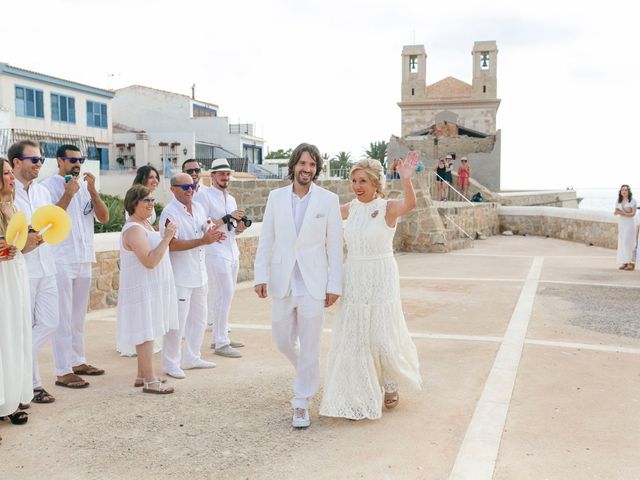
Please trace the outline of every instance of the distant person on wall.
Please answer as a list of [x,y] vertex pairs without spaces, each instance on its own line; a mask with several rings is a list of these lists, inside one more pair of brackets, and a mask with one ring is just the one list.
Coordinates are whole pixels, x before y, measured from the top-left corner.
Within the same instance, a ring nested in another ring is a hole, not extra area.
[[440,201],[446,200],[447,193],[448,187],[446,183],[447,175],[447,165],[444,158],[440,158],[436,165],[436,180],[438,199]]
[[632,198],[632,193],[628,184],[623,184],[620,188],[616,205],[614,215],[618,217],[618,236],[617,259],[620,270],[634,270],[635,266],[633,259],[633,255],[636,245],[636,236],[635,217],[637,209],[636,200]]
[[228,187],[232,171],[226,159],[222,158],[213,161],[210,169],[211,181],[211,187],[196,193],[195,201],[201,203],[207,216],[215,224],[225,223],[222,229],[226,236],[224,240],[206,246],[206,260],[209,283],[208,300],[208,323],[213,330],[212,347],[217,355],[234,358],[238,358],[243,355],[236,349],[245,346],[242,342],[230,339],[228,331],[230,309],[236,285],[239,268],[239,251],[235,237],[247,228],[245,212],[239,209],[235,199],[228,191]]
[[[163,210],[160,219],[160,234],[164,235],[165,225],[174,224],[177,228],[177,232],[169,244],[169,254],[174,275],[178,300],[178,309],[179,329],[167,332],[164,337],[163,348],[163,369],[169,375],[175,378],[186,378],[183,369],[193,369],[214,368],[216,364],[201,358],[200,347],[203,340],[207,323],[207,275],[205,259],[205,246],[224,239],[224,233],[217,229],[223,225],[222,220],[212,226],[208,224],[204,207],[192,199],[197,186],[189,174],[180,173],[171,177],[170,184],[174,197]],[[183,336],[185,341],[181,349],[181,344]]]
[[188,159],[183,162],[182,167],[182,172],[187,174],[191,176],[194,185],[196,185],[196,189],[194,193],[198,192],[202,188],[208,188],[202,184],[200,180],[200,175],[202,171],[202,168],[199,162],[195,159]]
[[85,160],[79,148],[74,145],[67,144],[59,147],[56,154],[58,173],[43,181],[42,185],[49,190],[52,201],[67,211],[71,219],[72,227],[69,235],[61,244],[52,246],[57,271],[56,276],[60,317],[60,322],[53,339],[53,349],[57,378],[56,385],[71,388],[83,388],[90,384],[77,375],[102,375],[104,370],[86,363],[84,343],[84,327],[90,293],[92,264],[95,260],[94,241],[94,219],[103,224],[109,220],[109,210],[100,197],[95,185],[96,177],[87,171],[81,176],[81,166]]
[[398,163],[400,160],[399,159],[395,159],[389,168],[388,172],[387,177],[390,180],[400,179],[400,176],[397,171],[397,167]]
[[461,159],[461,164],[458,169],[458,184],[460,191],[465,198],[468,198],[468,192],[470,181],[470,168],[467,157],[463,156]]

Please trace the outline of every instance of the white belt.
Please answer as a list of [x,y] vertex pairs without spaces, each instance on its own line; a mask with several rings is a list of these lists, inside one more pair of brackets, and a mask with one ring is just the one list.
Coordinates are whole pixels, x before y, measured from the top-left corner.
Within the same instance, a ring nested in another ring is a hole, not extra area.
[[394,256],[393,252],[388,252],[388,253],[373,255],[361,256],[351,255],[347,254],[347,261],[354,260],[374,260],[387,258],[391,258]]

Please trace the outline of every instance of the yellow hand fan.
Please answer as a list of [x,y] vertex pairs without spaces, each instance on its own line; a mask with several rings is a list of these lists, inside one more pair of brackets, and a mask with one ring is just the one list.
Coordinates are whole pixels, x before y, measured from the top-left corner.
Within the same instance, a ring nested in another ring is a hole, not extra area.
[[12,217],[7,226],[5,238],[7,244],[15,246],[17,249],[21,250],[25,247],[28,231],[26,214],[21,211],[17,211]]
[[33,228],[41,234],[44,241],[50,244],[58,244],[65,240],[71,229],[71,221],[69,216],[65,210],[55,205],[46,205],[37,209],[33,214],[31,218],[31,224]]

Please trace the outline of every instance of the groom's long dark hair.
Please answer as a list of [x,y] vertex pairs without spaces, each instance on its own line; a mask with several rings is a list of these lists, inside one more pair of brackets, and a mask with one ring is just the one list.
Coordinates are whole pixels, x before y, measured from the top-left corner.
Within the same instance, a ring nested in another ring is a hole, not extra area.
[[301,143],[292,152],[288,165],[288,178],[293,181],[294,179],[294,168],[297,163],[304,152],[309,153],[316,162],[316,172],[312,180],[316,180],[323,168],[323,158],[322,158],[318,148],[314,145],[306,143]]

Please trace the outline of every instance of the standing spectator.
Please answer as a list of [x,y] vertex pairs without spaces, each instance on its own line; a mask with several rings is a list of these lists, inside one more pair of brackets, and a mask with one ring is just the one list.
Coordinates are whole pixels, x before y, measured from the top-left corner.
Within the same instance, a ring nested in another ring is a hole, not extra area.
[[[56,269],[53,253],[49,245],[45,244],[39,234],[29,233],[37,248],[25,255],[29,276],[32,322],[33,388],[34,392],[33,403],[52,403],[56,399],[43,388],[38,366],[38,354],[46,342],[54,335],[59,323],[58,289],[56,279]],[[43,186],[35,181],[45,160],[41,153],[38,143],[30,140],[24,140],[11,145],[8,151],[9,160],[14,170],[16,190],[15,203],[16,210],[25,212],[29,224],[33,214],[38,208],[52,203],[49,191]]]
[[458,185],[460,189],[460,193],[466,198],[468,198],[468,192],[470,181],[470,168],[467,157],[463,156],[461,159],[461,164],[458,169]]
[[242,219],[245,215],[244,210],[239,210],[235,199],[227,190],[232,171],[226,159],[222,158],[213,161],[211,168],[211,187],[201,191],[197,194],[195,200],[204,206],[206,214],[212,221],[225,223],[225,240],[207,246],[206,260],[209,283],[208,302],[208,323],[212,325],[213,333],[212,346],[215,350],[215,354],[227,357],[238,358],[243,355],[236,349],[245,345],[241,342],[230,340],[228,333],[228,320],[231,303],[236,285],[239,266],[239,251],[235,237],[247,227]]
[[[159,174],[155,167],[150,165],[146,165],[139,168],[136,173],[133,183],[133,185],[142,185],[149,189],[152,196],[159,184],[160,179]],[[132,357],[136,355],[136,350],[134,345],[117,344],[116,349],[123,357]],[[154,352],[158,352],[162,350],[162,338],[155,339],[154,348]],[[152,209],[151,216],[148,221],[152,226],[156,224],[157,215],[154,208]],[[125,210],[125,219],[129,221],[129,213]]]
[[174,393],[174,389],[165,385],[154,373],[152,359],[154,339],[179,328],[177,297],[174,279],[170,261],[167,252],[170,241],[174,238],[177,229],[175,224],[169,223],[165,226],[163,237],[152,228],[149,222],[155,201],[148,188],[141,185],[134,185],[128,190],[123,204],[130,217],[123,228],[120,241],[120,286],[118,294],[117,319],[118,342],[125,345],[132,344],[136,347],[138,370],[134,386],[144,386],[143,392],[162,394]]
[[623,184],[620,188],[614,214],[619,217],[618,222],[618,236],[617,259],[620,270],[625,270],[632,271],[635,267],[633,260],[633,255],[636,244],[636,238],[635,217],[637,209],[636,200],[632,198],[632,193],[628,184]]
[[[0,157],[0,288],[4,299],[0,303],[0,417],[8,416],[12,424],[25,424],[28,420],[28,414],[17,409],[27,407],[33,397],[32,380],[32,334],[29,283],[26,264],[22,253],[15,246],[7,245],[4,239],[9,221],[16,211],[13,204],[15,195],[15,179],[9,161]],[[32,237],[30,242],[24,247],[25,252],[35,247]]]
[[182,165],[182,172],[186,173],[191,176],[193,182],[196,186],[196,190],[194,193],[199,191],[201,187],[202,188],[208,188],[202,185],[200,181],[200,176],[202,169],[200,163],[195,159],[187,159]]
[[[170,241],[169,247],[171,263],[174,275],[178,300],[178,309],[179,329],[167,332],[164,337],[163,354],[163,369],[169,375],[175,378],[185,378],[183,369],[202,368],[211,368],[216,366],[215,362],[206,361],[201,358],[200,348],[205,332],[207,317],[207,276],[204,246],[224,239],[224,234],[213,226],[208,225],[204,208],[198,203],[192,201],[197,185],[187,173],[180,173],[171,178],[171,190],[174,197],[164,209],[160,217],[160,234],[164,235],[165,223],[174,224],[177,228],[177,233]],[[185,342],[181,355],[180,343],[184,336]],[[218,221],[217,226],[221,226],[223,221]]]
[[442,201],[446,200],[447,192],[448,188],[446,183],[447,179],[447,165],[444,158],[440,158],[436,165],[436,181],[438,197],[438,201]]
[[53,338],[53,349],[57,378],[56,385],[72,388],[86,388],[89,384],[77,375],[103,375],[105,370],[86,364],[84,341],[84,327],[90,291],[92,262],[95,262],[94,239],[94,217],[101,223],[106,223],[109,219],[109,211],[96,190],[94,174],[86,172],[80,180],[81,166],[85,160],[80,151],[75,145],[66,144],[58,148],[56,155],[59,171],[41,184],[50,192],[52,201],[68,212],[72,225],[70,234],[61,244],[52,246],[57,268],[56,278],[59,295],[59,325]]

